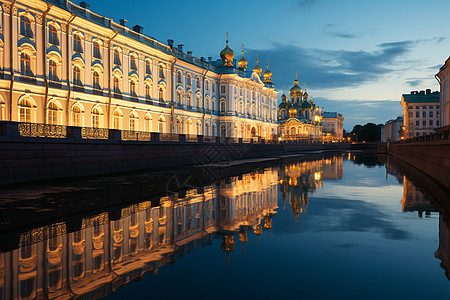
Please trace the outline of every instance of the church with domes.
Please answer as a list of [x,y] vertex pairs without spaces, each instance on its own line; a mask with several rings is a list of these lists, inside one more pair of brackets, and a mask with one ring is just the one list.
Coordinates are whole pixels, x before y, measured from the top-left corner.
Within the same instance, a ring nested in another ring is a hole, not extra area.
[[302,89],[299,85],[297,75],[294,81],[294,85],[289,92],[289,101],[285,94],[281,95],[282,101],[279,105],[279,113],[278,117],[280,126],[280,136],[281,140],[313,140],[321,138],[322,134],[322,117],[323,109],[316,105],[311,97],[310,99],[307,91]]

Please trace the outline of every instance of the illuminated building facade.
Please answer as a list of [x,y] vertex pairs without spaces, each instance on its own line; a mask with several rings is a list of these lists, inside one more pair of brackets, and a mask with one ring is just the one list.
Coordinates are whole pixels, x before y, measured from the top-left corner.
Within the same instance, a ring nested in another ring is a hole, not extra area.
[[440,116],[441,126],[444,127],[450,125],[450,86],[450,73],[449,75],[450,67],[450,57],[441,68],[436,76],[439,80],[440,86]]
[[343,123],[344,119],[343,115],[336,112],[323,112],[322,117],[323,117],[323,121],[322,130],[324,138],[324,141],[343,141]]
[[242,178],[235,177],[226,182],[222,181],[218,186],[208,186],[202,189],[189,190],[184,197],[164,197],[160,199],[161,206],[152,207],[150,200],[121,209],[121,219],[111,220],[107,213],[84,218],[80,230],[68,234],[66,223],[61,223],[35,229],[21,235],[19,249],[0,254],[0,299],[39,299],[70,298],[97,299],[113,292],[119,287],[133,280],[139,280],[147,273],[156,274],[161,267],[173,261],[179,256],[200,247],[211,245],[213,239],[218,238],[223,240],[221,248],[225,253],[224,258],[235,249],[235,243],[239,242],[244,250],[248,237],[248,231],[253,232],[258,236],[272,227],[272,216],[277,212],[277,197],[278,171],[270,169],[258,173],[242,175]]
[[425,91],[413,91],[409,94],[403,94],[401,104],[403,108],[403,137],[406,138],[413,138],[411,137],[426,135],[434,132],[434,129],[440,127],[440,92],[432,92],[429,88]]
[[277,93],[271,80],[272,74],[268,68],[263,75],[258,65],[252,70],[247,70],[247,62],[243,56],[236,67],[234,60],[234,52],[228,47],[228,40],[219,60],[198,59],[183,50],[183,45],[174,46],[173,40],[169,40],[167,45],[143,34],[143,28],[138,25],[128,29],[125,19],[119,23],[90,11],[89,5],[83,2],[78,6],[69,1],[57,0],[20,0],[3,2],[0,18],[0,71],[0,120],[95,128],[103,128],[135,131],[243,138],[259,137],[268,139],[277,133]]
[[293,87],[289,91],[290,99],[288,100],[285,94],[282,95],[282,101],[279,105],[278,110],[278,117],[280,125],[280,134],[281,140],[310,140],[319,139],[322,135],[322,117],[323,109],[316,106],[312,98],[310,99],[305,87],[305,91],[299,86],[299,82],[296,76]]
[[394,120],[391,120],[387,121],[383,127],[381,129],[381,142],[395,141],[399,141],[401,138],[402,131],[403,127],[403,117],[398,117]]

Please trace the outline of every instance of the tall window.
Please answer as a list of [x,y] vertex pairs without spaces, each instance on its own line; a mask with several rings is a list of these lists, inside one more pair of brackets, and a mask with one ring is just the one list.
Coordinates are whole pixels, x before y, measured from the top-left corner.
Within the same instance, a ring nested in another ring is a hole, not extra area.
[[196,99],[196,107],[199,108],[200,106],[200,96],[197,96]]
[[191,77],[188,73],[186,81],[187,86],[191,86],[192,82],[191,81]]
[[196,87],[198,88],[202,87],[200,85],[200,77],[197,77],[196,82]]
[[192,105],[192,96],[193,95],[189,94],[187,96],[187,106],[190,108]]
[[159,76],[162,80],[163,79],[165,78],[164,73],[164,68],[161,64],[159,67]]
[[33,76],[31,69],[31,60],[29,55],[25,53],[21,53],[21,75],[28,76]]
[[178,72],[177,75],[177,83],[181,84],[182,82],[182,76],[181,72]]
[[119,84],[119,79],[115,76],[114,75],[113,83],[113,87],[114,93],[118,93],[118,94],[120,93]]
[[113,116],[113,129],[115,129],[119,130],[120,128],[120,123],[121,115],[118,110],[115,110]]
[[150,86],[149,84],[145,84],[145,96],[147,99],[151,99],[151,93]]
[[144,119],[144,131],[149,132],[150,132],[152,128],[151,127],[151,119],[149,115],[147,114]]
[[49,28],[49,43],[56,45],[59,45],[59,42],[57,34],[57,30],[55,26],[54,25],[50,25]]
[[72,111],[72,126],[81,127],[81,110],[79,106],[75,106]]
[[131,81],[130,82],[130,95],[134,97],[138,96],[136,94],[136,84],[133,80]]
[[50,60],[49,63],[49,79],[52,81],[57,81],[59,80],[57,74],[57,64],[54,60]]
[[222,113],[226,111],[226,103],[225,102],[221,102],[220,105],[220,112],[222,112]]
[[94,41],[93,48],[93,57],[96,58],[101,59],[100,44],[100,43],[96,41],[95,43]]
[[81,39],[79,35],[74,35],[74,49],[72,49],[76,52],[83,53],[83,47],[82,49]]
[[164,132],[164,128],[165,120],[163,118],[159,118],[158,123],[158,131],[159,133],[163,133]]
[[159,96],[159,100],[164,101],[164,92],[162,87],[159,87],[159,94],[158,92]]
[[151,64],[149,60],[146,60],[146,74],[151,74]]
[[20,122],[29,123],[31,122],[31,105],[30,101],[26,100],[22,100],[19,105],[19,116]]
[[137,115],[135,113],[131,113],[133,114],[130,114],[129,121],[129,130],[134,131],[135,131],[137,126],[136,127],[137,123]]
[[131,70],[137,70],[137,60],[135,56],[131,56],[130,59],[130,66]]
[[101,89],[100,84],[100,77],[98,72],[96,71],[94,71],[93,76],[93,88],[96,89]]
[[92,127],[95,128],[99,128],[100,126],[100,119],[101,115],[99,110],[96,108],[94,108],[92,112]]
[[120,57],[119,52],[117,49],[115,50],[114,51],[114,64],[119,65],[121,65]]
[[31,38],[33,37],[33,34],[31,28],[31,23],[29,19],[25,16],[22,16],[20,19],[20,34]]
[[181,92],[177,92],[177,102],[180,106],[182,101],[182,96]]
[[77,66],[74,67],[73,76],[73,81],[74,85],[82,86],[80,85],[82,85],[81,78],[81,71],[79,67]]
[[206,91],[209,91],[209,81],[206,81],[205,83]]
[[53,102],[51,102],[48,107],[47,113],[48,123],[49,124],[53,125],[57,125],[58,123],[57,117],[58,109],[57,105]]

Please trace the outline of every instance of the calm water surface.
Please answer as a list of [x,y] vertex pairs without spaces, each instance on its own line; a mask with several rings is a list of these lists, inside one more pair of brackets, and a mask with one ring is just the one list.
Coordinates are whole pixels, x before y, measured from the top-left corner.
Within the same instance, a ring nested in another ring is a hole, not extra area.
[[381,163],[372,157],[363,157],[352,154],[340,154],[335,156],[311,161],[300,161],[266,168],[217,182],[212,185],[161,198],[160,205],[154,206],[148,201],[122,208],[120,217],[114,218],[105,213],[84,217],[80,230],[68,234],[64,222],[22,233],[18,249],[0,254],[0,294],[4,298],[99,298],[105,296],[111,299],[250,299],[287,298],[318,299],[449,299],[450,283],[446,270],[450,260],[450,234],[446,219],[448,212],[439,212],[432,204],[436,201],[421,187],[416,185],[392,165]]

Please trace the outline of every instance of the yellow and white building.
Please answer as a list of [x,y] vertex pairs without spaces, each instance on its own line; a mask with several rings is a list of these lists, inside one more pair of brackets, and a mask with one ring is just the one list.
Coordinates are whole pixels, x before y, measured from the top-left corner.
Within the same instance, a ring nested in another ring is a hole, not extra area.
[[169,40],[167,45],[143,34],[143,28],[138,25],[128,28],[124,19],[119,24],[110,19],[92,12],[84,1],[79,6],[69,1],[57,0],[26,0],[6,1],[1,6],[0,21],[0,120],[84,127],[103,128],[137,131],[243,138],[258,137],[268,139],[277,133],[277,93],[271,81],[272,73],[267,69],[262,80],[262,69],[258,65],[251,71],[247,70],[247,62],[243,56],[235,67],[234,53],[227,44],[221,55],[221,60],[215,61],[195,58],[188,52],[184,52],[181,45],[175,48],[173,40]]

